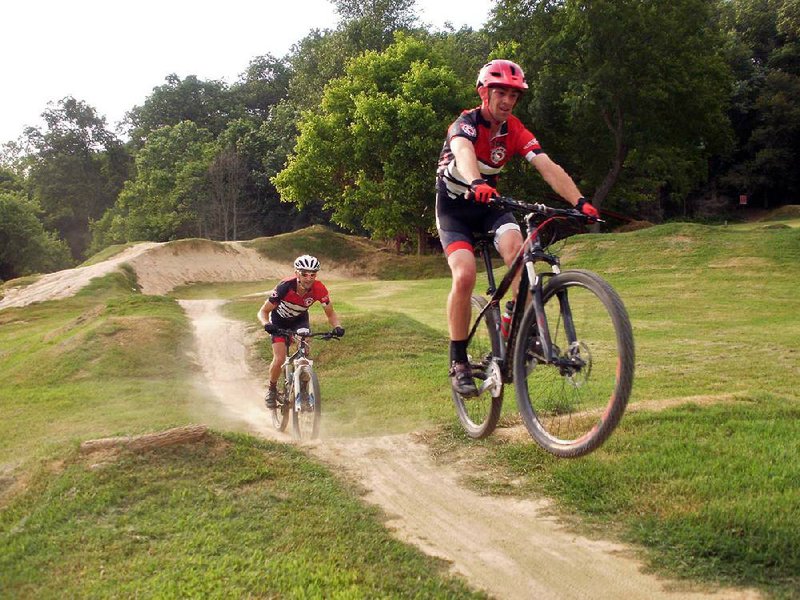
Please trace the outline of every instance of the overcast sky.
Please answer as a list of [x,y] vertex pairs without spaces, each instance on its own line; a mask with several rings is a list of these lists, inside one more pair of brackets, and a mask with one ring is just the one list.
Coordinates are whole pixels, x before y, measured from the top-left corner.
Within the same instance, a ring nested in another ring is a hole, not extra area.
[[[142,104],[155,87],[161,85],[168,74],[175,73],[182,78],[191,75],[233,83],[255,57],[269,53],[281,58],[313,28],[334,28],[338,19],[329,0],[224,0],[211,3],[207,0],[141,0],[129,4],[104,0],[8,0],[2,10],[2,31],[0,35],[0,144],[19,138],[25,126],[42,124],[39,117],[49,103],[71,95],[95,108],[112,130],[130,108]],[[439,30],[448,21],[458,28],[465,24],[477,29],[484,24],[494,0],[416,0],[421,21]]]

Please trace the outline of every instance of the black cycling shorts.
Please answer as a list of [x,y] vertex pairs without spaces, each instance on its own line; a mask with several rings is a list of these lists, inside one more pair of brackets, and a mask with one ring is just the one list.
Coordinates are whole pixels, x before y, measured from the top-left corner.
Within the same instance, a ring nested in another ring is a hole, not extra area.
[[[274,311],[271,311],[269,321],[282,329],[289,329],[295,331],[305,328],[310,329],[308,312],[305,312],[293,319],[285,319],[281,317]],[[271,339],[272,343],[286,342],[288,341],[284,335],[279,334],[277,335],[271,335]]]
[[474,234],[495,231],[495,247],[501,235],[510,230],[521,230],[512,212],[487,205],[467,200],[463,197],[450,198],[443,183],[439,182],[437,186],[436,207],[436,224],[442,248],[447,256],[456,250],[463,249],[474,250]]

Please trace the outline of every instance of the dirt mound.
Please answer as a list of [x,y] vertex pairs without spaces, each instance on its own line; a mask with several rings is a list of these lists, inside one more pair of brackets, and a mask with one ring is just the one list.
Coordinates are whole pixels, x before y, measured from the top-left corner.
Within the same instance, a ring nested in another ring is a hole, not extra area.
[[117,269],[123,264],[158,246],[157,243],[145,242],[126,249],[110,259],[93,265],[73,268],[43,275],[33,283],[26,286],[10,287],[0,301],[0,309],[4,308],[25,306],[32,303],[69,297],[75,294],[89,283],[92,279],[104,276]]
[[794,204],[792,205],[788,205],[782,206],[771,211],[760,219],[762,221],[775,221],[800,218],[800,205]]
[[[133,269],[143,294],[165,294],[181,285],[198,282],[240,282],[278,279],[291,273],[291,267],[286,264],[268,260],[254,249],[248,248],[238,242],[214,242],[206,240],[183,240],[174,242],[161,243],[145,242],[128,248],[107,260],[92,265],[74,268],[44,275],[32,284],[9,288],[0,302],[0,309],[23,306],[36,302],[65,298],[75,294],[95,278],[104,276],[127,264]],[[325,275],[334,279],[338,274],[334,271]]]
[[654,226],[654,223],[646,220],[633,220],[613,230],[616,233],[622,233],[636,231],[643,229],[649,228]]
[[200,239],[178,241],[159,245],[127,261],[134,270],[143,294],[164,294],[182,285],[200,282],[241,282],[277,279],[286,276],[289,267],[266,259],[253,249],[247,248],[238,242],[214,242]]

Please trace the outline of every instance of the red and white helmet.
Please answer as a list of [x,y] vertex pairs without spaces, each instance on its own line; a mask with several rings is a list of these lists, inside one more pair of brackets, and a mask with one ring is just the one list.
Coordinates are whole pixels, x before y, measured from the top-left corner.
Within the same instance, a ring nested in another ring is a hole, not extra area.
[[489,88],[494,87],[505,87],[524,91],[528,89],[524,73],[520,66],[512,61],[501,59],[495,59],[483,66],[480,71],[476,83],[477,91],[482,101],[483,108],[488,108]]
[[512,61],[501,59],[496,59],[491,61],[482,67],[479,73],[476,84],[477,88],[485,87],[500,86],[516,89],[523,91],[528,89],[524,73],[520,66]]

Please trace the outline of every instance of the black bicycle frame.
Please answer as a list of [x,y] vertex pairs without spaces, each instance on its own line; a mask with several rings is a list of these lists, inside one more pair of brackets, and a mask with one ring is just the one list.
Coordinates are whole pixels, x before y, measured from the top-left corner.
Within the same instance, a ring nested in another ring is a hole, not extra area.
[[[504,384],[513,383],[513,360],[508,360],[508,356],[514,347],[527,302],[529,292],[536,312],[537,326],[544,356],[551,358],[553,347],[544,310],[542,278],[557,273],[561,265],[558,257],[544,252],[537,238],[532,239],[533,234],[529,233],[520,251],[515,258],[497,287],[491,262],[490,244],[493,237],[493,232],[476,237],[476,248],[483,258],[489,284],[486,292],[490,297],[488,304],[482,310],[476,319],[468,336],[468,341],[473,337],[487,311],[499,307],[501,301],[509,290],[518,271],[522,269],[515,306],[508,338],[500,347],[500,356],[497,356]],[[539,274],[535,272],[535,262],[546,262],[555,271]],[[568,332],[571,340],[575,338],[574,328],[569,318]],[[559,301],[564,307],[567,301],[565,295],[559,294]]]

